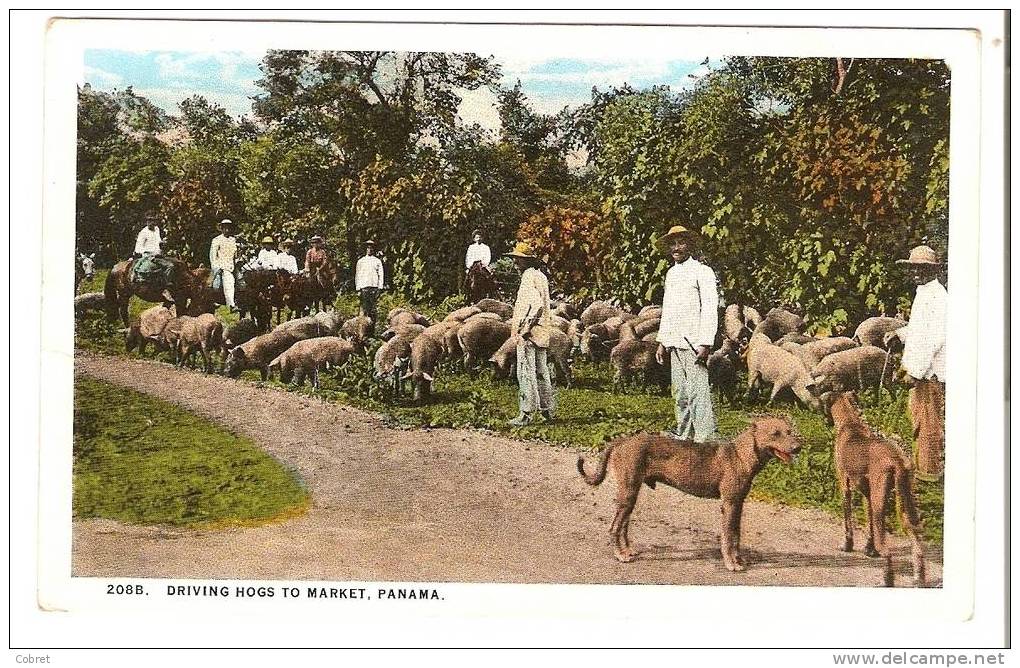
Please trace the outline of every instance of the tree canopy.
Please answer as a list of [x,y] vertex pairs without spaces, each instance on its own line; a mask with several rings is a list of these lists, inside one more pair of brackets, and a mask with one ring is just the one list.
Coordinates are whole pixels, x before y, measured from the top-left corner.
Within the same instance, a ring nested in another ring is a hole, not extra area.
[[[682,91],[665,87],[593,89],[588,103],[551,115],[538,112],[519,83],[502,87],[499,63],[475,54],[326,51],[271,51],[264,55],[251,117],[236,118],[197,94],[164,111],[129,88],[112,93],[81,86],[78,111],[78,244],[109,263],[128,254],[145,212],[160,214],[173,252],[196,262],[203,260],[218,220],[230,216],[252,238],[268,234],[301,242],[316,233],[325,235],[342,265],[350,268],[365,238],[374,238],[383,251],[393,288],[419,299],[441,299],[457,291],[470,230],[480,227],[497,254],[524,238],[549,255],[554,290],[618,299],[634,307],[654,301],[661,287],[667,259],[654,250],[654,238],[677,222],[702,232],[699,253],[716,271],[725,301],[767,306],[783,304],[802,313],[819,329],[836,330],[871,314],[893,314],[907,302],[911,290],[892,262],[920,242],[946,256],[948,222],[949,70],[941,61],[834,58],[729,58]],[[464,93],[484,88],[492,91],[501,126],[496,134],[466,122],[457,114]]]

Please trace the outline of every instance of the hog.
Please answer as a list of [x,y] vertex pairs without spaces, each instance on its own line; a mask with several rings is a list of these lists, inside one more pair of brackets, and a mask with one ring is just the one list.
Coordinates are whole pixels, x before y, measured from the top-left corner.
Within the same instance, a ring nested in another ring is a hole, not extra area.
[[139,316],[137,322],[132,323],[126,332],[125,341],[126,351],[131,352],[137,347],[140,354],[144,354],[146,348],[149,342],[153,342],[159,350],[166,348],[166,343],[163,337],[163,333],[167,324],[173,317],[173,312],[160,304],[145,310]]
[[394,397],[402,394],[403,382],[401,377],[410,357],[413,338],[398,335],[388,340],[377,350],[374,361],[375,379],[382,383],[390,383]]
[[97,311],[106,309],[106,301],[104,292],[92,292],[75,296],[74,301],[74,312],[76,317],[82,316],[90,311]]
[[831,354],[857,347],[856,343],[851,339],[846,337],[828,337],[821,339],[816,339],[803,344],[789,350],[798,357],[810,372],[822,359]]
[[299,339],[311,338],[323,335],[325,330],[320,321],[314,316],[308,316],[287,321],[276,326],[272,331],[284,331],[289,333]]
[[482,311],[496,314],[500,320],[506,320],[510,318],[513,312],[513,307],[510,305],[498,300],[489,298],[484,298],[474,305]]
[[[387,341],[399,335],[404,335],[413,338],[427,329],[425,326],[415,323],[411,324],[401,324],[395,327],[386,329],[380,336],[380,340]],[[432,328],[434,325],[430,325]]]
[[267,380],[269,374],[268,369],[269,363],[297,342],[311,337],[300,337],[294,331],[276,329],[268,333],[257,336],[242,344],[233,348],[228,354],[224,367],[224,372],[228,377],[235,378],[239,377],[242,371],[248,369],[259,369],[262,380]]
[[335,334],[348,340],[358,349],[363,349],[367,340],[371,337],[373,330],[373,323],[371,318],[363,315],[359,315],[350,318],[343,322],[339,329]]
[[[557,378],[568,388],[572,386],[572,375],[570,355],[573,347],[570,338],[564,333],[557,330],[551,330],[547,352],[549,364],[555,369]],[[496,378],[516,378],[517,348],[520,340],[517,335],[513,335],[496,351],[492,355],[488,361],[495,366]]]
[[483,312],[476,306],[465,306],[449,313],[444,320],[447,321],[455,321],[462,322],[471,316]]
[[817,387],[816,392],[820,395],[830,391],[841,392],[864,389],[868,387],[890,382],[897,364],[890,360],[887,351],[875,346],[866,345],[847,349],[827,355],[810,372]]
[[790,388],[801,402],[816,409],[819,404],[813,391],[814,381],[797,356],[774,345],[770,339],[759,332],[755,332],[750,339],[746,350],[748,373],[748,389],[756,398],[761,381],[772,384],[772,391],[768,402],[772,402],[782,389]]
[[731,404],[734,400],[737,383],[737,364],[739,357],[737,350],[738,346],[732,339],[724,338],[721,346],[710,354],[707,360],[707,366],[710,386],[718,388]]
[[770,341],[774,341],[789,333],[802,331],[805,325],[804,320],[799,316],[782,308],[777,307],[770,310],[753,331],[762,334],[770,339]]
[[792,332],[784,335],[775,342],[775,345],[782,347],[787,343],[794,343],[800,345],[806,344],[815,341],[819,340],[814,337],[795,332]]
[[605,301],[595,301],[586,308],[581,314],[580,319],[585,328],[604,322],[610,318],[615,317],[620,317],[626,312],[619,307],[612,305]]
[[887,347],[886,334],[906,326],[907,322],[899,318],[891,317],[872,317],[863,321],[857,328],[853,337],[856,342],[863,346]]
[[343,326],[344,322],[340,314],[334,310],[328,311],[319,311],[312,317],[320,323],[322,330],[322,336],[337,336]]
[[511,331],[510,325],[498,320],[480,318],[480,316],[475,316],[464,323],[457,331],[458,342],[463,354],[465,370],[475,373],[477,364],[490,358],[495,351],[510,337]]
[[401,325],[416,324],[426,327],[433,323],[428,318],[418,313],[405,309],[401,309],[394,313],[391,311],[392,315],[388,319],[388,328],[392,329]]
[[407,371],[400,380],[411,380],[414,388],[413,392],[414,402],[420,402],[430,396],[432,383],[436,374],[436,368],[443,354],[443,347],[441,342],[432,336],[420,335],[411,342],[409,366]]
[[178,339],[179,354],[178,366],[182,366],[188,362],[196,351],[200,352],[203,359],[205,373],[213,373],[212,353],[222,347],[223,331],[223,324],[217,319],[215,315],[206,313],[196,317],[182,316],[181,321],[181,327]]
[[596,361],[607,359],[611,349],[618,341],[623,322],[617,315],[601,323],[586,326],[581,334],[580,352],[591,360]]
[[656,351],[659,343],[636,340],[624,340],[616,344],[609,353],[609,360],[615,371],[612,386],[614,392],[619,392],[625,384],[641,374],[646,382],[664,385],[669,383],[669,365],[660,365],[656,360]]
[[270,362],[268,368],[270,375],[278,368],[281,382],[288,383],[292,381],[301,387],[306,377],[310,377],[311,387],[316,391],[319,387],[319,370],[340,367],[348,360],[355,350],[354,344],[344,338],[331,336],[329,337],[317,337],[298,341]]
[[575,304],[565,301],[561,301],[553,307],[553,315],[560,317],[568,321],[578,318],[578,310]]
[[737,342],[747,341],[756,327],[760,324],[762,319],[757,310],[752,307],[744,306],[737,304],[730,304],[724,311],[722,322],[722,329],[724,337]]
[[469,317],[463,321],[464,323],[473,322],[480,320],[485,320],[503,322],[504,320],[498,314],[491,312],[480,312]]
[[661,319],[662,307],[658,305],[646,305],[640,309],[636,317],[637,320],[652,319]]
[[244,318],[228,326],[223,336],[221,348],[222,357],[225,365],[225,360],[231,349],[250,340],[259,334],[259,327],[256,321],[250,318]]
[[622,341],[627,340],[641,340],[647,335],[653,333],[657,333],[660,325],[660,318],[645,318],[643,319],[639,318],[622,323],[619,329],[618,340]]

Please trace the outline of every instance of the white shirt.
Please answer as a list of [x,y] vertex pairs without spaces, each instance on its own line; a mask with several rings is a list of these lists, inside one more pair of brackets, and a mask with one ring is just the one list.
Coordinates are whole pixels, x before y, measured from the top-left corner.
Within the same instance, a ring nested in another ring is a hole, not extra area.
[[947,309],[947,291],[938,280],[933,280],[917,287],[907,326],[899,330],[899,336],[904,342],[902,366],[910,376],[919,379],[931,379],[936,377],[941,381],[945,382],[945,329]]
[[259,250],[256,258],[259,266],[263,269],[274,270],[278,268],[278,254],[276,250],[263,248]]
[[522,273],[520,285],[514,305],[511,325],[513,334],[517,334],[526,318],[532,318],[540,314],[537,324],[547,326],[551,325],[550,299],[548,281],[545,275],[539,270],[532,267]]
[[675,264],[667,271],[660,326],[657,339],[663,346],[691,350],[688,341],[695,347],[713,345],[718,327],[718,294],[715,274],[712,269],[691,257],[679,264]]
[[383,268],[382,262],[378,257],[366,255],[359,259],[356,265],[355,278],[355,289],[360,290],[366,287],[371,287],[382,288],[384,283]]
[[485,243],[472,243],[467,250],[465,261],[466,268],[470,269],[476,261],[480,261],[486,268],[490,264],[491,258],[491,252],[489,247]]
[[234,268],[235,258],[238,248],[236,237],[227,237],[221,234],[213,239],[210,250],[210,265],[213,270],[221,269],[225,271],[233,272]]
[[147,226],[142,228],[137,237],[134,252],[139,255],[148,253],[158,256],[161,252],[161,234],[159,228],[155,227],[151,231]]
[[298,273],[298,270],[296,258],[290,254],[282,251],[277,254],[276,264],[276,268],[284,270],[292,274]]

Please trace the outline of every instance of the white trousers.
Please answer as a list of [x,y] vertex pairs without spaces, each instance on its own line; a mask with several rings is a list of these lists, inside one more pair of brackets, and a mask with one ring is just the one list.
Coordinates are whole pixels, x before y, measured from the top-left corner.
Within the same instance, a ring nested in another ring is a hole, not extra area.
[[221,277],[224,297],[227,306],[234,309],[236,306],[234,299],[235,281],[234,272],[223,269]]

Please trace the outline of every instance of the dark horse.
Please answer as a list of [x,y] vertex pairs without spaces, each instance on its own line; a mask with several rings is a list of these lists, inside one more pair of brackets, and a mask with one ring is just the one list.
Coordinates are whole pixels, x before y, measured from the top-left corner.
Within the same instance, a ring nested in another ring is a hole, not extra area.
[[467,296],[469,303],[475,303],[494,294],[497,286],[494,278],[491,272],[480,261],[476,261],[468,271],[465,281],[464,290]]
[[324,310],[333,303],[338,293],[341,282],[339,268],[331,258],[327,258],[323,263],[312,268],[309,274],[289,275],[285,283],[283,301],[284,305],[290,309],[292,317],[305,315],[313,309]]
[[[110,271],[106,279],[104,290],[108,316],[111,320],[120,317],[125,327],[129,326],[128,306],[132,294],[147,302],[162,303],[168,307],[179,306],[178,313],[184,313],[188,308],[189,302],[198,292],[203,284],[202,269],[192,271],[181,259],[162,257],[174,264],[169,285],[159,286],[131,281],[131,270],[136,260],[131,259],[118,262]],[[205,275],[209,275],[206,268]]]

